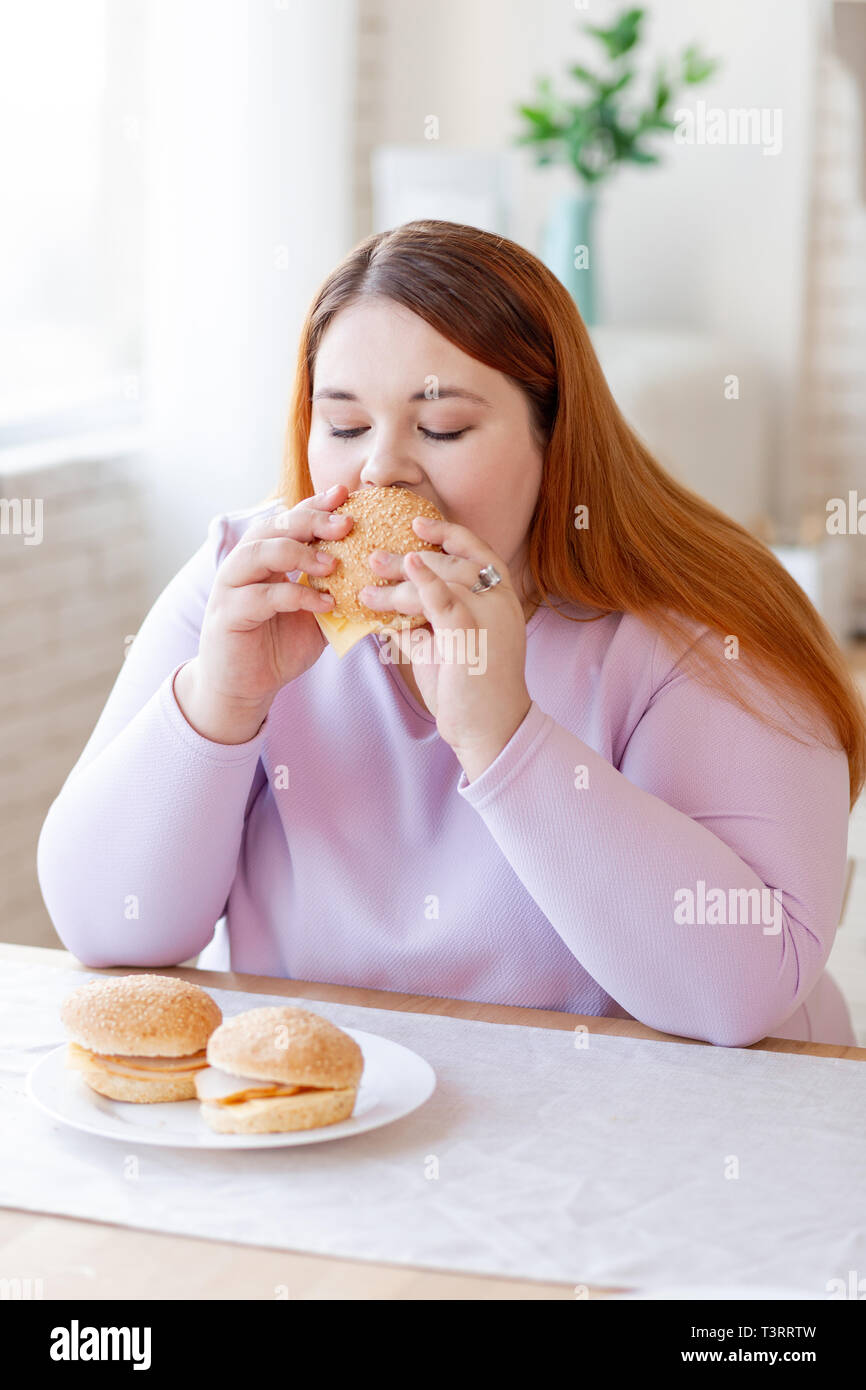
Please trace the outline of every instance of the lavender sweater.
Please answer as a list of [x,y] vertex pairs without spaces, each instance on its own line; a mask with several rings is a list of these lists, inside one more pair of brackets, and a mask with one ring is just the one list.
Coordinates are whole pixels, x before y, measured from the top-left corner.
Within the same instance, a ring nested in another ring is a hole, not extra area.
[[258,734],[244,745],[218,745],[188,725],[172,693],[175,674],[195,653],[216,567],[268,505],[214,518],[205,542],[161,593],[142,625],[91,737],[46,817],[38,845],[38,879],[62,943],[88,966],[160,967],[181,963],[207,946],[221,917],[235,971],[598,1015],[633,1017],[654,1028],[727,1046],[746,1046],[768,1035],[843,1044],[856,1043],[844,999],[823,968],[833,941],[842,898],[848,813],[847,763],[843,751],[797,743],[704,688],[676,666],[676,656],[642,620],[621,613],[580,625],[542,606],[527,624],[526,677],[532,708],[497,759],[471,785],[431,717],[379,655],[379,637],[367,635],[341,661],[328,646],[314,666],[280,692]]

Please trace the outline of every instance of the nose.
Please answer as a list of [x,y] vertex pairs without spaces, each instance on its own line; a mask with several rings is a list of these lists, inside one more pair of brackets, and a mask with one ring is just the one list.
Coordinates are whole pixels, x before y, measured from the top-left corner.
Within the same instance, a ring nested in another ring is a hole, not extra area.
[[421,470],[404,464],[365,467],[361,470],[359,486],[401,486],[417,491],[425,480],[425,476]]
[[361,470],[359,486],[370,485],[383,486],[403,486],[417,490],[426,479],[423,469],[395,445],[389,443],[381,438],[372,449]]

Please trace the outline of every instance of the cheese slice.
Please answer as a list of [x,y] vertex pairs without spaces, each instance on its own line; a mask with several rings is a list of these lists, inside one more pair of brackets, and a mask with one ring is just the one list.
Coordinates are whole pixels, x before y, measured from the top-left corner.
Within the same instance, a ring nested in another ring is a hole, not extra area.
[[108,1055],[96,1053],[74,1042],[69,1042],[66,1063],[72,1069],[84,1071],[91,1070],[107,1071],[111,1073],[136,1079],[154,1079],[195,1073],[207,1066],[206,1051],[183,1057],[157,1057]]
[[270,1082],[231,1074],[214,1067],[208,1067],[196,1075],[196,1089],[199,1100],[222,1105],[235,1104],[254,1099],[288,1096],[308,1088],[276,1082]]
[[[326,639],[341,659],[365,636],[381,629],[382,625],[381,621],[372,621],[350,620],[339,614],[329,612],[317,613],[313,615]],[[306,575],[301,572],[297,582],[309,586],[309,581]]]

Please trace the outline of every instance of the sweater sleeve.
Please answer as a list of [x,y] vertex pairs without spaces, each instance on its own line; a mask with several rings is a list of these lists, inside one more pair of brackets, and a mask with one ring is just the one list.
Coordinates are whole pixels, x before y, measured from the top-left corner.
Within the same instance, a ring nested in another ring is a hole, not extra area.
[[258,759],[268,720],[248,743],[222,746],[201,736],[187,723],[174,696],[174,677],[185,662],[196,655],[203,616],[218,563],[231,546],[226,515],[212,519],[206,542],[166,586],[148,613],[134,639],[93,733],[47,814],[37,846],[37,872],[46,906],[63,944],[86,965],[97,968],[121,965],[151,967],[177,964],[199,952],[211,938],[224,909],[236,869],[246,815],[263,775]]
[[654,1029],[728,1046],[748,1046],[773,1032],[811,992],[830,953],[841,908],[849,810],[848,764],[843,749],[779,731],[677,668],[654,693],[627,741],[618,769],[533,703],[523,722],[494,762],[471,784],[462,772],[457,791],[477,810],[510,865],[569,949],[607,993],[640,1021]]

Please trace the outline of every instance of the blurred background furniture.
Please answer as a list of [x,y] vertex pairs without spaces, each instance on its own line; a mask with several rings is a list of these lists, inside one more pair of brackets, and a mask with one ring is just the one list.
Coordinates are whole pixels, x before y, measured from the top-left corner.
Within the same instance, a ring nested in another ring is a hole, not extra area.
[[[769,424],[766,385],[760,361],[715,334],[684,328],[629,327],[598,325],[590,332],[593,344],[619,408],[659,461],[672,475],[745,526],[750,526],[766,513],[769,501],[767,454]],[[725,394],[725,383],[734,366],[741,386],[736,399]]]

